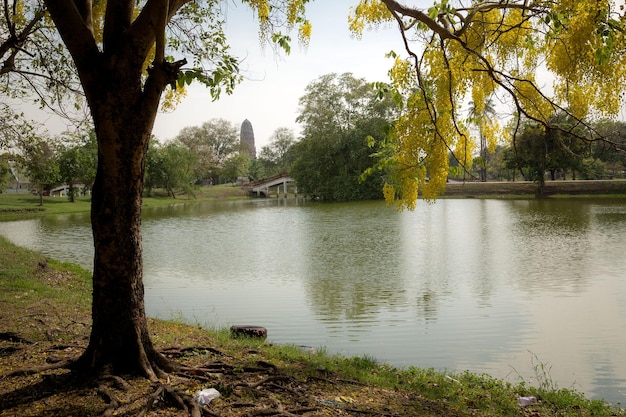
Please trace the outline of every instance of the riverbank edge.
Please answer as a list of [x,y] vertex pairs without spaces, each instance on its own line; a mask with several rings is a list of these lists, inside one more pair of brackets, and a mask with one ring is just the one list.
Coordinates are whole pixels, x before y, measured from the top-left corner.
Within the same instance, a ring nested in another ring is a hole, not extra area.
[[[45,197],[43,206],[39,206],[39,197],[28,194],[6,194],[0,194],[0,221],[17,219],[29,216],[36,217],[51,214],[59,214],[85,212],[90,211],[90,197],[80,197],[73,204],[63,197]],[[469,181],[452,181],[447,184],[446,189],[442,195],[437,197],[442,199],[453,198],[476,198],[521,199],[535,198],[538,193],[538,184],[528,181],[479,182]],[[626,180],[619,179],[615,180],[559,180],[546,182],[543,196],[547,198],[615,198],[626,197]],[[161,196],[147,196],[143,198],[143,207],[148,208],[178,204],[192,204],[206,201],[252,199],[259,198],[249,196],[245,190],[231,184],[199,188],[194,195],[181,194],[176,198]]]
[[[538,184],[530,181],[478,182],[457,182],[449,182],[442,197],[467,198],[531,198],[538,195],[539,188]],[[592,197],[626,196],[626,180],[562,180],[546,181],[544,185],[543,196],[547,198]]]
[[[485,375],[478,375],[467,372],[456,374],[430,369],[411,368],[404,370],[381,364],[369,357],[344,357],[291,346],[277,346],[260,340],[231,338],[227,329],[208,330],[192,324],[150,319],[151,334],[157,348],[167,350],[190,347],[189,354],[181,358],[187,363],[206,359],[214,352],[220,352],[220,361],[227,357],[231,367],[244,369],[265,362],[298,381],[306,381],[314,396],[307,403],[321,401],[320,412],[306,415],[342,415],[339,411],[349,407],[374,415],[476,416],[529,415],[554,416],[625,416],[626,412],[601,401],[586,399],[583,394],[567,389],[558,389],[545,375],[539,387],[534,387],[523,381],[514,385]],[[0,236],[0,336],[0,406],[0,416],[17,415],[33,415],[32,410],[43,405],[25,402],[7,409],[3,403],[21,385],[38,384],[52,376],[42,371],[34,376],[7,376],[18,367],[41,365],[51,360],[51,351],[59,361],[59,356],[70,357],[79,353],[87,345],[90,322],[90,273],[75,265],[48,259],[36,252],[14,245]],[[93,397],[88,388],[77,391],[73,388],[58,400],[66,404],[59,415],[76,414],[76,407]],[[241,415],[230,409],[229,396],[225,395],[218,405],[222,416]],[[539,400],[536,405],[520,407],[518,400],[529,395]],[[45,397],[45,408],[55,403],[53,398]],[[218,380],[218,386],[228,391],[227,384]],[[101,415],[103,410],[98,410],[84,415]],[[186,389],[191,392],[197,386],[190,386]],[[318,381],[322,386],[314,385],[311,381]],[[172,415],[160,412],[155,415]]]

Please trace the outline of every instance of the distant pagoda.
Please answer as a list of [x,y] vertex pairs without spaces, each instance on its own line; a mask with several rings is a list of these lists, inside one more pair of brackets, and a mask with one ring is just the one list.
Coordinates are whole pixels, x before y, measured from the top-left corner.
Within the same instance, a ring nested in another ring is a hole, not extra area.
[[256,158],[256,152],[254,134],[251,122],[246,118],[241,125],[240,138],[240,143],[246,145],[248,149],[251,158]]

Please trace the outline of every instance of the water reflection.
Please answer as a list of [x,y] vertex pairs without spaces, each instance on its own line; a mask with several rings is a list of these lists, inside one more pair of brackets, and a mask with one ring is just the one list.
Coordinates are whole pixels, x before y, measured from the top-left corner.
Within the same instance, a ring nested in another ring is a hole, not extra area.
[[[414,212],[398,212],[378,202],[326,205],[290,200],[268,200],[205,202],[147,209],[144,213],[143,236],[147,314],[165,318],[174,317],[205,325],[256,324],[267,326],[272,341],[327,347],[330,351],[348,354],[367,354],[402,367],[412,365],[462,371],[488,372],[497,377],[534,381],[533,361],[539,360],[550,367],[550,376],[563,387],[573,387],[614,402],[625,402],[626,388],[626,282],[626,200],[441,200],[434,204],[420,203]],[[90,268],[93,251],[88,214],[0,223],[0,231],[17,243]]]
[[337,207],[326,205],[319,205],[306,209],[307,217],[302,223],[302,240],[305,246],[302,259],[306,260],[305,283],[311,308],[322,320],[333,322],[345,320],[355,322],[372,320],[381,309],[404,304],[403,294],[404,284],[399,270],[400,262],[399,252],[395,241],[397,233],[397,212],[373,211],[371,205],[377,203],[364,203],[362,204],[342,204],[338,216]]

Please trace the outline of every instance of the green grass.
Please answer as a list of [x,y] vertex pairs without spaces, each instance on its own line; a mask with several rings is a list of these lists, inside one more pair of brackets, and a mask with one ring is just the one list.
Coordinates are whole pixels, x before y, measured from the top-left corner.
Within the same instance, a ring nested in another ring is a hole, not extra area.
[[[51,214],[62,214],[82,212],[89,212],[91,207],[91,197],[78,197],[72,204],[67,197],[58,197],[44,196],[42,206],[38,196],[25,193],[0,193],[0,221],[10,219]],[[230,199],[247,198],[246,193],[239,187],[229,184],[197,188],[192,195],[177,193],[175,198],[169,197],[161,190],[156,190],[151,197],[143,196],[143,207],[156,207],[191,201],[200,201],[214,199]]]
[[[538,190],[538,184],[531,182],[524,181],[506,182],[488,181],[490,182],[454,182],[447,184],[443,198],[464,198],[468,197],[479,198],[534,198]],[[624,197],[626,193],[626,180],[599,180],[595,181],[585,180],[565,180],[545,181],[545,194],[551,197],[566,198],[573,196],[581,197],[619,196]]]
[[[61,214],[81,212],[88,212],[91,206],[89,197],[79,197],[73,204],[65,197],[53,197],[47,196],[43,198],[43,205],[40,205],[39,197],[31,194],[3,193],[0,197],[0,221],[5,220],[51,214]],[[533,198],[536,190],[536,183],[519,182],[473,182],[448,184],[446,192],[440,197],[448,198]],[[547,187],[552,198],[589,197],[626,197],[626,180],[613,180],[611,181],[553,181],[547,182]],[[176,198],[168,197],[163,190],[155,190],[152,197],[143,196],[143,207],[158,207],[184,202],[220,199],[237,199],[248,198],[246,192],[234,184],[224,184],[210,187],[199,187],[193,190],[193,195],[181,193],[176,193]]]
[[0,301],[7,301],[12,296],[12,302],[19,300],[18,305],[29,302],[36,298],[53,299],[61,305],[79,306],[85,308],[89,305],[91,278],[91,273],[74,264],[66,263],[46,258],[37,252],[16,246],[11,243],[4,237],[0,236]]

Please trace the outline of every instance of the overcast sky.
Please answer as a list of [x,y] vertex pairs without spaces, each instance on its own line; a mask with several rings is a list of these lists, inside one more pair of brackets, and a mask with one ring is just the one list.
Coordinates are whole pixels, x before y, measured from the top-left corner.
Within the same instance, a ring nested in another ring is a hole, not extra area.
[[215,118],[224,119],[233,123],[239,128],[244,120],[248,119],[253,126],[257,150],[268,143],[273,132],[280,127],[291,128],[297,136],[300,129],[295,121],[298,113],[298,99],[305,94],[305,86],[325,74],[351,72],[356,78],[363,78],[370,82],[379,81],[388,81],[387,73],[393,62],[384,55],[390,51],[403,52],[400,34],[394,26],[364,33],[361,40],[354,39],[350,36],[347,19],[350,7],[357,4],[359,0],[319,0],[307,4],[307,15],[313,27],[310,43],[306,51],[298,45],[294,34],[291,54],[278,59],[270,47],[260,48],[257,23],[248,7],[232,1],[228,1],[226,33],[234,55],[246,59],[240,66],[246,79],[237,88],[232,96],[223,95],[218,102],[212,102],[208,90],[198,85],[191,85],[187,96],[174,112],[158,115],[153,133],[161,142],[174,138],[183,127],[198,126],[204,122]]

